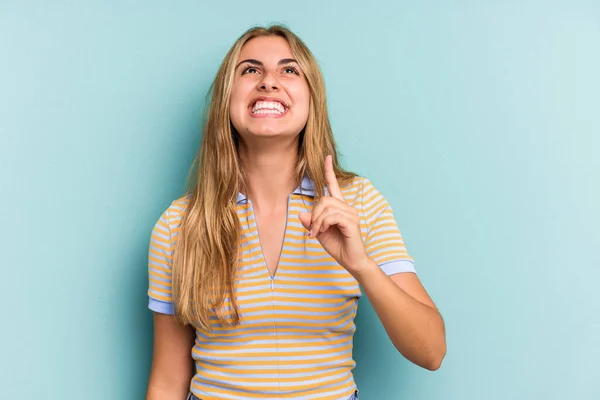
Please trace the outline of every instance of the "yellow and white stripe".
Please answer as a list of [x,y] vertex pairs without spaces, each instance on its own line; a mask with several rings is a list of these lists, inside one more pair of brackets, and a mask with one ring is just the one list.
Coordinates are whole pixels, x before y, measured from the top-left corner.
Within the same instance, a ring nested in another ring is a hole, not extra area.
[[[357,281],[324,250],[316,239],[310,239],[297,216],[300,211],[311,211],[313,206],[313,185],[307,177],[302,183],[289,197],[287,222],[281,256],[275,275],[269,275],[261,249],[251,201],[239,194],[237,212],[240,219],[242,260],[239,267],[236,291],[242,314],[241,324],[234,327],[223,327],[213,315],[211,331],[196,327],[196,339],[192,354],[196,364],[196,372],[189,389],[200,399],[348,399],[356,389],[352,373],[355,363],[352,357],[352,344],[357,303],[361,294]],[[348,187],[342,188],[346,201],[358,209],[361,217],[361,228],[366,249],[370,257],[389,275],[405,272],[415,272],[412,259],[407,252],[389,203],[367,178],[357,177]],[[149,308],[156,312],[172,314],[171,289],[171,265],[181,219],[186,210],[187,200],[183,198],[173,202],[157,222],[152,233],[149,254]]]

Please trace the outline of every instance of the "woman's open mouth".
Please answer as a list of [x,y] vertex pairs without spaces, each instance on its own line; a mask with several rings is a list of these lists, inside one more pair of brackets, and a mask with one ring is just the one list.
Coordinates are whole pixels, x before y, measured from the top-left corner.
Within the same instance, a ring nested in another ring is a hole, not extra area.
[[278,101],[268,100],[258,100],[251,106],[249,110],[251,115],[255,117],[281,117],[287,113],[288,109],[285,105]]

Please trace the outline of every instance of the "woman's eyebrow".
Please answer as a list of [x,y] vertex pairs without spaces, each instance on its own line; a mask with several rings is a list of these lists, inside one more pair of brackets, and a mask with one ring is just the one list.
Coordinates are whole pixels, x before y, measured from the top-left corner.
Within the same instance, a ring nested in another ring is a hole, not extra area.
[[288,64],[290,63],[294,63],[298,64],[297,60],[289,58],[285,58],[287,59],[283,59],[278,62],[278,65]]
[[[265,65],[260,61],[255,59],[247,59],[238,63],[236,67],[236,69],[242,64],[246,63],[262,67]],[[290,63],[294,63],[298,64],[297,60],[290,58],[284,58],[286,59],[281,59],[278,63],[278,65],[288,64]]]
[[238,64],[236,67],[236,69],[242,64],[246,63],[255,65],[263,67],[263,63],[260,61],[253,59],[247,59],[238,63]]

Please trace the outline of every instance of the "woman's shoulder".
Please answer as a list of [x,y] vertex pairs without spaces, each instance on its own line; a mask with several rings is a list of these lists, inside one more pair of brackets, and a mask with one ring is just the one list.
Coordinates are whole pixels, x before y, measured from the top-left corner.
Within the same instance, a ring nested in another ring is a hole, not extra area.
[[186,195],[181,197],[180,197],[172,201],[170,207],[167,209],[176,214],[184,213],[186,211],[190,201],[190,195]]
[[188,207],[190,197],[187,195],[178,198],[172,201],[162,214],[161,219],[168,224],[170,229],[178,228],[185,213]]
[[371,182],[366,176],[356,175],[346,184],[340,187],[347,203],[352,204],[358,202],[362,202],[365,197],[370,195],[376,190]]

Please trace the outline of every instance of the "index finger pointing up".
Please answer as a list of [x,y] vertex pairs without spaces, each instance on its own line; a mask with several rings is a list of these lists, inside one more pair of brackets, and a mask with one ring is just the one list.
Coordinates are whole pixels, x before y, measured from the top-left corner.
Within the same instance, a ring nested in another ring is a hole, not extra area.
[[325,175],[327,187],[330,195],[331,196],[340,200],[345,201],[337,180],[335,174],[333,167],[332,156],[328,155],[325,160]]

